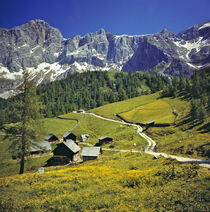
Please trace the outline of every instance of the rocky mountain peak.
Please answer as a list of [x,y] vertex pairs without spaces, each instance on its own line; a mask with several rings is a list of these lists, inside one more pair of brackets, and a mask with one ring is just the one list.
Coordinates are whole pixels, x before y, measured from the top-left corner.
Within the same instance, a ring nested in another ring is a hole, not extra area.
[[167,28],[164,28],[159,32],[155,34],[157,35],[164,38],[174,37],[176,35],[174,33],[169,31]]
[[27,23],[11,29],[6,29],[0,28],[0,93],[4,93],[13,90],[20,84],[23,70],[26,69],[31,73],[34,81],[37,85],[65,77],[70,73],[99,70],[122,70],[126,72],[145,71],[155,71],[162,74],[179,75],[191,76],[192,72],[206,67],[210,67],[210,22],[194,26],[177,34],[174,33],[165,28],[160,32],[153,35],[138,35],[134,36],[122,35],[114,35],[110,33],[106,33],[104,28],[92,33],[88,33],[84,36],[77,36],[68,39],[64,39],[59,30],[50,26],[49,24],[42,20],[32,20]]

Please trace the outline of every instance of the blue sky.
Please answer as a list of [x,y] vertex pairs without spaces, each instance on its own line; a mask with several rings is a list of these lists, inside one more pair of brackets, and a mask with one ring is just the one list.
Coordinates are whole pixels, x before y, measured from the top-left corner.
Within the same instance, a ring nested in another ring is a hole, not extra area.
[[78,35],[83,35],[89,32],[94,32],[101,28],[105,28],[105,31],[120,35],[121,34],[127,34],[131,35],[142,34],[152,34],[162,30],[165,27],[174,32],[177,33],[195,24],[203,23],[210,20],[210,0],[32,0],[0,0],[0,27],[9,28],[23,24],[33,19],[41,19],[49,23],[50,25],[59,29],[65,38],[69,38]]

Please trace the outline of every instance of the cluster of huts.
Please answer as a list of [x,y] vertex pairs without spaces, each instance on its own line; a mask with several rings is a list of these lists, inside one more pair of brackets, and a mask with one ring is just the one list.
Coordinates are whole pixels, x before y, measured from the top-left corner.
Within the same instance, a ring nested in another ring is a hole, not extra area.
[[[51,142],[58,142],[59,140],[55,135],[51,134],[45,137],[45,141],[39,142],[31,142],[31,145],[30,150],[31,154],[38,154],[42,152],[48,151],[52,151],[53,153],[53,157],[48,160],[46,166],[57,165],[62,165],[70,163],[76,163],[81,160],[80,157],[80,152],[81,148],[78,146],[77,137],[77,136],[73,134],[74,133],[67,131],[63,136],[63,142],[59,143],[57,143],[55,148],[52,150],[51,146]],[[99,142],[94,146],[88,147],[84,147],[82,150],[81,154],[83,161],[98,159],[102,153],[102,149],[101,146],[106,143],[109,143],[113,141],[113,138],[104,136],[104,137],[99,138]],[[85,134],[81,136],[80,141],[82,142],[86,141],[89,137],[89,135]]]

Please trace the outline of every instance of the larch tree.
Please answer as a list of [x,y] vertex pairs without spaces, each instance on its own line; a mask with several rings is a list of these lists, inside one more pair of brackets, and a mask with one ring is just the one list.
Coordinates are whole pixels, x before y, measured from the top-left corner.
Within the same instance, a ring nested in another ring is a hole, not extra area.
[[19,120],[7,129],[8,134],[12,140],[12,144],[9,149],[14,153],[15,153],[18,159],[20,159],[20,167],[19,174],[23,174],[24,170],[25,158],[30,152],[31,141],[34,140],[41,131],[42,127],[42,122],[40,121],[41,117],[41,113],[42,106],[36,94],[36,91],[28,73],[25,70],[23,73],[23,83],[19,87],[20,92],[18,100],[14,103],[14,110],[10,112],[13,114],[14,120]]

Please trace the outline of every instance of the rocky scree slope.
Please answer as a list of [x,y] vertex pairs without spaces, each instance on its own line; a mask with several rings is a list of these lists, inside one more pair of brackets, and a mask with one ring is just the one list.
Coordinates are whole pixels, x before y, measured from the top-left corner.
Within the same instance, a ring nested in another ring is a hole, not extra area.
[[112,69],[128,72],[143,71],[155,71],[164,74],[175,75],[177,76],[181,74],[188,77],[195,71],[210,67],[210,22],[194,26],[177,34],[170,32],[166,29],[152,35],[137,35],[133,36],[123,35],[118,36],[107,33],[102,29],[94,33],[87,33],[84,37],[78,36],[68,39],[64,39],[58,29],[53,28],[47,23],[41,20],[33,20],[20,26],[9,29],[0,28],[0,96],[6,98],[11,91],[15,90],[21,82],[22,73],[25,68],[30,72],[34,81],[37,85],[65,77],[71,73],[78,72],[101,70],[104,71]]

